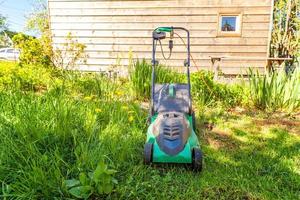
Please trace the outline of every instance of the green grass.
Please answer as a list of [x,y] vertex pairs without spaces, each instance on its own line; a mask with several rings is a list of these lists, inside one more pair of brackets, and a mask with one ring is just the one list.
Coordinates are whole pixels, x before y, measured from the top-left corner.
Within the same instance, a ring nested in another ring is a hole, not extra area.
[[[31,87],[22,87],[28,83],[20,80],[31,76],[12,75],[12,82],[3,84],[4,89],[0,89],[0,180],[1,184],[0,199],[76,199],[69,191],[65,184],[66,180],[77,179],[81,173],[87,174],[95,171],[100,161],[104,160],[110,169],[118,171],[113,175],[118,181],[111,194],[103,195],[94,190],[89,199],[300,199],[300,126],[299,117],[282,119],[282,117],[270,117],[263,113],[244,110],[234,110],[228,111],[219,106],[196,109],[198,126],[198,134],[205,157],[205,164],[203,172],[198,174],[192,172],[184,166],[164,165],[144,166],[143,161],[143,146],[146,138],[147,120],[147,111],[140,107],[141,102],[137,100],[129,82],[125,80],[117,80],[112,83],[102,76],[93,74],[68,73],[57,71],[49,71],[50,82],[31,82]],[[215,122],[215,128],[211,131],[207,130],[204,124],[205,120]],[[198,103],[193,104],[198,108]],[[19,87],[13,87],[15,83]]]

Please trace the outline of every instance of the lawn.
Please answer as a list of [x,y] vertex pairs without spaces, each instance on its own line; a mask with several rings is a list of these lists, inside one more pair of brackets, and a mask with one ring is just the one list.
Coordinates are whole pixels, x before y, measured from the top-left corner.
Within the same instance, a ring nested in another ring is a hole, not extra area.
[[[283,112],[265,112],[250,107],[233,105],[245,100],[235,100],[241,97],[233,89],[214,84],[214,88],[222,87],[223,95],[227,95],[234,100],[222,102],[218,100],[206,104],[207,99],[198,98],[202,93],[193,92],[195,98],[194,103],[197,119],[197,132],[204,154],[204,168],[202,173],[191,172],[186,166],[162,165],[144,166],[143,161],[143,146],[146,138],[147,122],[147,109],[143,105],[147,105],[147,98],[142,98],[142,94],[148,90],[137,91],[136,85],[127,79],[119,79],[109,80],[100,74],[83,74],[29,66],[20,67],[12,64],[0,63],[0,68],[7,70],[0,70],[0,179],[2,188],[0,194],[1,199],[76,199],[85,195],[91,199],[300,199],[300,116],[296,112],[287,114]],[[212,100],[217,95],[211,95]]]

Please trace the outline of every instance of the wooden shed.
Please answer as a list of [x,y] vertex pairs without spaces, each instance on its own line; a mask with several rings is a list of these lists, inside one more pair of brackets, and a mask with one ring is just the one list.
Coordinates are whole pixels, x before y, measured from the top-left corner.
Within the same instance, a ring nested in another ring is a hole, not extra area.
[[[268,57],[273,5],[273,0],[49,0],[49,13],[54,47],[58,47],[65,41],[65,37],[70,33],[81,43],[85,44],[88,57],[86,64],[81,64],[77,67],[83,70],[95,71],[104,70],[111,66],[128,65],[129,52],[132,52],[133,58],[142,58],[151,59],[152,30],[159,26],[183,26],[191,31],[191,50],[194,61],[192,64],[192,70],[203,69],[210,69],[213,63],[218,65],[224,74],[235,74],[244,73],[248,67],[258,68],[260,71],[264,71]],[[172,59],[165,64],[172,66],[183,66],[185,48],[179,40],[174,43],[179,45],[174,47]]]

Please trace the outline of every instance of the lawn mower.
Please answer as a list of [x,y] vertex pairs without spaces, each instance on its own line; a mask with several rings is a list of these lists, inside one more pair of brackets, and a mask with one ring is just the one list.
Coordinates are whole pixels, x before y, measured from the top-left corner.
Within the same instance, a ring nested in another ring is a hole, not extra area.
[[[190,35],[187,29],[180,27],[159,27],[154,30],[152,34],[152,63],[151,98],[149,117],[149,126],[147,132],[147,137],[144,149],[144,160],[145,164],[158,163],[176,163],[189,164],[194,171],[202,171],[202,154],[197,136],[196,135],[195,115],[192,109],[191,89],[190,80]],[[156,84],[156,78],[155,67],[159,64],[155,57],[157,43],[159,43],[161,47],[161,52],[164,59],[168,60],[171,56],[174,43],[173,42],[174,33],[181,39],[185,46],[183,38],[174,31],[185,31],[187,36],[187,58],[184,62],[184,66],[186,67],[187,79],[187,83],[170,83]],[[167,38],[167,34],[169,34],[169,55],[167,58],[164,54],[161,41],[162,40]]]

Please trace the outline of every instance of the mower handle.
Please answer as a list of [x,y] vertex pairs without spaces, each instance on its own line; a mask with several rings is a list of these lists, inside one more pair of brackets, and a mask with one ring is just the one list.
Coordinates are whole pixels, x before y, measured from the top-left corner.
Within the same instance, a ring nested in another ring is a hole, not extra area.
[[152,35],[152,78],[152,82],[151,101],[152,101],[151,104],[152,110],[154,107],[154,103],[155,83],[155,67],[157,63],[155,58],[156,50],[156,45],[155,40],[158,40],[154,38],[155,33],[162,32],[170,32],[170,33],[175,30],[182,30],[186,32],[187,38],[187,61],[183,64],[186,66],[187,70],[186,72],[187,72],[188,89],[189,101],[189,109],[190,115],[192,112],[191,92],[190,75],[190,68],[189,70],[190,64],[190,35],[189,31],[185,28],[181,27],[159,27],[155,29],[154,28]]

